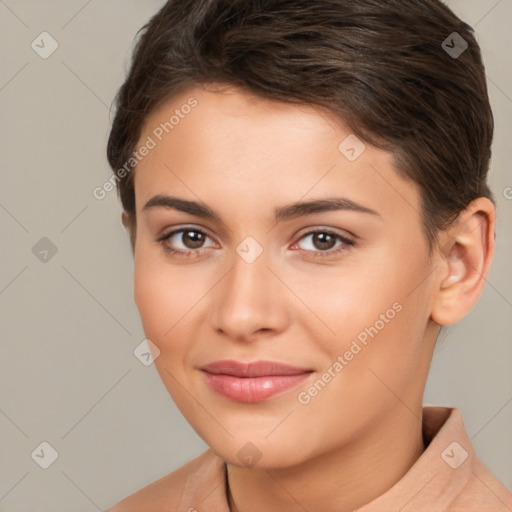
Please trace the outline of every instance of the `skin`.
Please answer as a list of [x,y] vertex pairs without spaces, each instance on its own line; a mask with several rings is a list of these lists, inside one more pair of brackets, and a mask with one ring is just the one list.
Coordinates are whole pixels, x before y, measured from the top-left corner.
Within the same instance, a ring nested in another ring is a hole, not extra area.
[[[232,88],[221,91],[212,86],[192,88],[166,102],[147,119],[140,142],[193,96],[199,103],[138,165],[135,172],[136,221],[125,213],[122,222],[133,231],[135,280],[134,296],[146,335],[161,351],[154,363],[171,397],[194,430],[228,465],[229,503],[233,512],[318,510],[342,512],[358,508],[384,493],[406,473],[424,450],[421,417],[423,394],[439,326],[456,323],[474,307],[485,283],[494,250],[495,213],[493,203],[482,197],[473,202],[450,228],[440,233],[440,241],[431,258],[420,224],[420,189],[395,171],[392,155],[369,145],[357,160],[350,162],[337,148],[352,131],[334,115],[316,106],[278,103]],[[301,385],[258,403],[233,402],[210,389],[198,367],[221,358],[243,361],[272,360],[315,370]],[[298,393],[308,390],[366,328],[374,325],[396,302],[403,307],[307,405],[299,402]],[[379,213],[375,215],[353,211],[328,211],[276,222],[273,209],[296,202],[336,196],[347,198]],[[204,203],[218,214],[222,222],[163,207],[142,210],[146,202],[158,193]],[[208,235],[200,245],[184,231],[165,243],[194,254],[189,259],[167,253],[155,239],[178,228],[200,229]],[[248,264],[235,250],[250,235],[264,250],[254,262]],[[337,238],[329,245],[315,239],[311,231],[324,228],[356,241],[335,254],[341,243]],[[249,441],[257,447],[262,457],[252,466],[245,465],[236,455]]]

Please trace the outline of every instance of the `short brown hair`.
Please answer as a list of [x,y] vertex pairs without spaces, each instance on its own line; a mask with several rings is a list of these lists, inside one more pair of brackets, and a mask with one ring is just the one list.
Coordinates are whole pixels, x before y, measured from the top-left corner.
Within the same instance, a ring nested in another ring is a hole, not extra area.
[[[213,83],[239,87],[268,99],[323,106],[339,116],[357,136],[369,143],[393,153],[398,173],[418,184],[421,192],[423,229],[431,250],[439,229],[446,228],[477,197],[494,198],[486,183],[494,126],[481,52],[471,28],[439,0],[170,0],[139,31],[128,76],[116,95],[116,111],[107,147],[108,161],[114,172],[127,164],[133,154],[147,116],[168,99],[194,85]],[[118,194],[131,223],[133,238],[136,220],[133,171],[118,183]],[[442,45],[447,39],[451,48],[455,31],[457,40],[467,43],[467,49],[459,56],[450,55]]]

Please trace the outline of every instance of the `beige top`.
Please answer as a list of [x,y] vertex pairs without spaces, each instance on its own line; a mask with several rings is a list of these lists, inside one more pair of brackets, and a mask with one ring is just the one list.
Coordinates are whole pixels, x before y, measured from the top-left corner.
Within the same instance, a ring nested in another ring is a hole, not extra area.
[[[424,406],[423,411],[423,434],[427,448],[406,474],[386,492],[354,512],[456,512],[512,512],[512,495],[503,484],[499,482],[477,457],[463,423],[462,414],[457,408],[436,407]],[[226,487],[226,465],[210,448],[183,466],[122,500],[106,512],[229,512]]]

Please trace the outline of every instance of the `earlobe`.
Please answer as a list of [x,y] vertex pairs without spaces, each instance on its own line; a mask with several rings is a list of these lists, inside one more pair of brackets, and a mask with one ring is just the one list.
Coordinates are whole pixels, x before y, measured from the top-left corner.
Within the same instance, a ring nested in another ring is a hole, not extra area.
[[486,282],[494,252],[495,224],[495,208],[493,203],[485,198],[479,198],[470,204],[468,208],[461,213],[455,223],[439,236],[443,241],[438,256],[439,279],[431,316],[438,325],[451,325],[457,323],[474,307],[480,296]]

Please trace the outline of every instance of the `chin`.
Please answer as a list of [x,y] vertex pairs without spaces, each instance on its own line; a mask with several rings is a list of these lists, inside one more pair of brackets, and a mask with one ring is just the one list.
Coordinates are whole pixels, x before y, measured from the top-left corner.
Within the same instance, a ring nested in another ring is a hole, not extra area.
[[254,436],[255,442],[247,441],[241,443],[236,441],[229,446],[225,443],[221,446],[209,445],[214,452],[223,460],[230,465],[242,468],[269,470],[282,469],[303,463],[308,457],[302,446],[299,454],[296,448],[298,444],[294,442],[292,446],[283,445],[282,443],[276,444],[268,441],[260,442],[261,436]]

